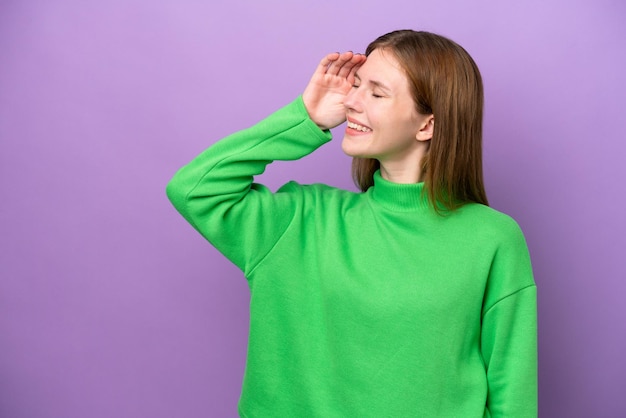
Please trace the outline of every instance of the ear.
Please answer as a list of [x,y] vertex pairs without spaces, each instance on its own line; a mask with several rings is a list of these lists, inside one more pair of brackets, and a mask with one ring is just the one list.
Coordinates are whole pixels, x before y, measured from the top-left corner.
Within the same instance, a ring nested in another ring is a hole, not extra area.
[[434,127],[434,115],[429,115],[424,118],[419,127],[419,129],[416,135],[416,139],[419,141],[427,141],[431,139],[433,135]]

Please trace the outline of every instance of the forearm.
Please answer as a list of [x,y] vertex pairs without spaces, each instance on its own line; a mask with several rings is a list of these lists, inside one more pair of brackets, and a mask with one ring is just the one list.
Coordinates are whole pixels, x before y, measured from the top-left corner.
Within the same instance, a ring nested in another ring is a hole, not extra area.
[[537,327],[536,304],[536,287],[531,284],[499,302],[487,312],[483,320],[482,346],[486,365],[489,391],[488,398],[488,407],[492,417],[521,418],[535,418],[537,414]]

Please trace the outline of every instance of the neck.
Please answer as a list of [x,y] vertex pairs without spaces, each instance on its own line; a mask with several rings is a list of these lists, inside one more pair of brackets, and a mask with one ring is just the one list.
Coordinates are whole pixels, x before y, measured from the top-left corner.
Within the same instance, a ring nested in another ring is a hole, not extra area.
[[378,158],[380,165],[380,173],[382,178],[390,182],[401,184],[412,184],[419,183],[424,181],[424,174],[422,171],[422,162],[429,146],[429,142],[416,142],[412,148],[403,153],[401,157],[383,158]]
[[381,163],[380,169],[381,177],[388,181],[395,183],[402,184],[412,184],[421,182],[423,176],[419,165],[414,168],[412,167],[392,167],[386,166]]
[[379,204],[393,211],[409,211],[426,209],[430,207],[428,200],[423,192],[424,190],[424,182],[408,184],[401,184],[389,181],[382,177],[380,170],[374,172],[373,180],[375,185],[369,189],[367,193],[371,193],[371,197]]
[[424,174],[422,171],[421,164],[424,153],[420,153],[419,158],[413,158],[409,160],[397,161],[389,161],[379,160],[381,177],[390,182],[401,184],[412,184],[424,181]]

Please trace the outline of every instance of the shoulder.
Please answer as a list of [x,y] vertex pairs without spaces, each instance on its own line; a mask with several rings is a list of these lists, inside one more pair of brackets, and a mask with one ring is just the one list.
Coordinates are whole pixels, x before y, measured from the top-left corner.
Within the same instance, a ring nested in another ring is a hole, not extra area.
[[516,220],[509,215],[499,211],[491,207],[475,203],[469,203],[458,209],[467,218],[477,222],[486,227],[495,228],[499,230],[503,229],[509,231],[518,231],[520,228]]
[[493,240],[496,243],[520,245],[526,246],[525,239],[521,228],[517,221],[512,217],[491,207],[475,203],[471,203],[463,206],[457,210],[458,221],[486,238]]
[[290,181],[278,189],[276,193],[279,194],[292,194],[300,196],[304,201],[327,202],[346,202],[361,198],[363,194],[335,187],[320,183],[308,184],[301,184],[295,181]]
[[278,189],[277,193],[284,192],[296,192],[315,195],[340,196],[345,196],[358,195],[361,193],[358,193],[335,187],[320,183],[306,184],[302,184],[296,181],[289,181]]

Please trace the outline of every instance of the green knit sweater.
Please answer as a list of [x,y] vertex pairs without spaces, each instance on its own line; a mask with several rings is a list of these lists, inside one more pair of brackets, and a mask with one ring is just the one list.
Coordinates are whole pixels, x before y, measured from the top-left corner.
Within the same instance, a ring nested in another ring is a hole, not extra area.
[[217,142],[177,173],[167,187],[168,197],[188,222],[245,273],[251,291],[248,357],[239,406],[240,416],[252,418],[362,417],[533,417],[537,415],[536,290],[525,240],[514,219],[480,204],[467,204],[446,216],[436,215],[422,196],[423,184],[394,184],[375,174],[375,185],[364,193],[355,193],[318,184],[305,186],[291,181],[275,193],[252,181],[272,160],[294,160],[304,156],[331,139],[330,133],[321,131],[310,119],[300,97],[259,124]]

